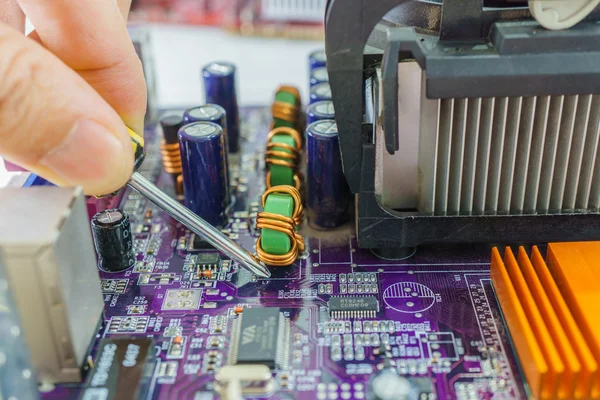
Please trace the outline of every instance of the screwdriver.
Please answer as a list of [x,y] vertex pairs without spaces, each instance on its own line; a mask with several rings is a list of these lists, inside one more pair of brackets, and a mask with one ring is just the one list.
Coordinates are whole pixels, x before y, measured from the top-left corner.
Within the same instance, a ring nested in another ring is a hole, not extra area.
[[135,159],[135,164],[134,171],[127,185],[137,191],[191,231],[203,237],[206,241],[219,250],[236,261],[243,267],[260,277],[267,278],[271,275],[267,267],[262,264],[258,259],[226,236],[224,234],[177,201],[159,189],[154,183],[147,179],[137,171],[144,158],[143,144],[144,144],[143,138],[128,128],[132,142]]

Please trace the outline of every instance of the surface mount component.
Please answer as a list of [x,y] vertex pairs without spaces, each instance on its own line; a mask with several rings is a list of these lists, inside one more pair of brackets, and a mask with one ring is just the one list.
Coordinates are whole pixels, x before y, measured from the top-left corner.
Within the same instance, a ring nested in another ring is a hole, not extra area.
[[103,301],[84,198],[81,189],[49,187],[33,187],[21,189],[7,188],[0,190],[0,248],[6,269],[6,278],[12,292],[30,352],[33,366],[40,382],[79,382],[81,378],[81,367],[98,326],[103,309]]
[[[344,172],[352,192],[357,193],[357,234],[360,247],[398,249],[432,243],[514,242],[521,243],[600,239],[600,231],[588,227],[600,223],[600,169],[595,161],[600,143],[600,73],[596,67],[600,62],[600,6],[590,13],[585,21],[565,31],[547,31],[533,19],[526,4],[508,1],[484,2],[477,0],[435,2],[388,0],[373,2],[331,0],[326,15],[326,47],[329,78],[338,126]],[[546,229],[551,224],[561,225],[561,229]]]
[[193,234],[192,235],[191,233],[188,247],[188,251],[197,251],[201,250],[214,249],[214,246],[213,246],[205,240],[199,235]]
[[135,262],[135,256],[133,250],[133,243],[130,222],[128,214],[121,210],[117,209],[110,209],[98,213],[94,215],[91,221],[92,230],[96,251],[98,255],[99,265],[103,270],[111,272],[117,272],[125,270],[131,267]]
[[379,303],[376,297],[373,296],[359,297],[346,296],[348,297],[331,297],[328,303],[330,314],[332,318],[340,319],[341,318],[374,318],[379,309]]
[[266,308],[248,308],[243,311],[234,322],[233,326],[229,359],[231,364],[262,364],[272,369],[277,366],[285,368],[289,344],[289,320],[282,314],[280,309],[275,307]]
[[493,250],[491,271],[492,281],[525,376],[534,397],[541,399],[600,399],[599,363],[600,359],[600,317],[597,311],[600,303],[599,283],[600,261],[600,242],[579,243],[552,243],[548,245],[546,262],[538,248],[534,247],[530,258],[524,248],[520,248],[517,256],[507,247],[502,258],[497,248]]

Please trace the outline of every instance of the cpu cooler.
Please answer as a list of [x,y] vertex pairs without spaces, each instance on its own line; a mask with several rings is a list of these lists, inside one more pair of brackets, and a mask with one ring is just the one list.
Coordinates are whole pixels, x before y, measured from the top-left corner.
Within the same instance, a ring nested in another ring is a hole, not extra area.
[[401,256],[407,248],[432,243],[532,243],[600,239],[600,7],[588,4],[582,21],[567,29],[549,30],[532,17],[533,8],[523,1],[459,0],[431,1],[373,0],[329,0],[326,15],[326,42],[327,66],[336,114],[345,177],[356,196],[356,228],[360,247],[376,249],[384,256]]

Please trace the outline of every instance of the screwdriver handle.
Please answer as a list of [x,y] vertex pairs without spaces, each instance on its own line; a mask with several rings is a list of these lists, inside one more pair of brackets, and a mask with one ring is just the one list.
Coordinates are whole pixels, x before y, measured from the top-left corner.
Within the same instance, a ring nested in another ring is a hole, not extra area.
[[130,137],[132,141],[132,148],[134,155],[134,171],[137,171],[140,166],[145,158],[144,147],[144,141],[143,137],[139,135],[132,130],[128,126],[127,129]]

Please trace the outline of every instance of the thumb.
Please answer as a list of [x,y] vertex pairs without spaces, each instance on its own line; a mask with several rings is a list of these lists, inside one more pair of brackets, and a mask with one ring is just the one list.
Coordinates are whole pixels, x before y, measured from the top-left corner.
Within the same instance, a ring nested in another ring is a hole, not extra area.
[[0,23],[0,129],[0,154],[7,159],[28,169],[61,186],[82,186],[86,194],[107,194],[123,186],[131,174],[133,166],[132,145],[125,125],[115,111],[76,73],[70,69],[51,53],[32,40],[26,38],[6,25]]

